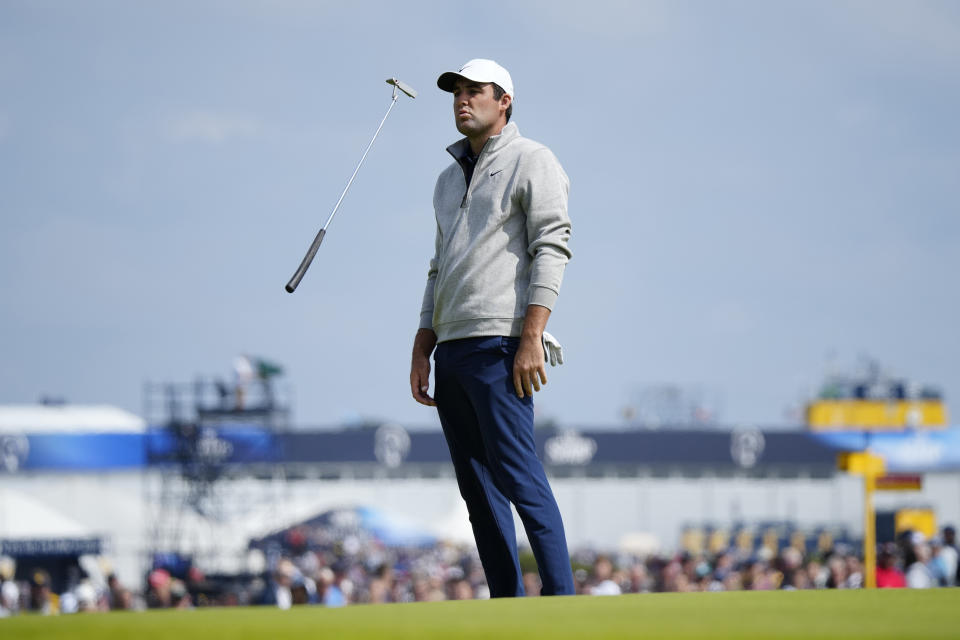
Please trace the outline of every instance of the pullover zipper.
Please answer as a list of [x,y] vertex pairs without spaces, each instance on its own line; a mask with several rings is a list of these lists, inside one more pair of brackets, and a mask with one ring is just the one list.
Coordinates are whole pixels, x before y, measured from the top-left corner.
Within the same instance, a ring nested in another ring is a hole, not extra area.
[[[464,177],[466,185],[465,192],[460,206],[461,210],[465,207],[468,197],[475,182],[474,178],[477,176],[477,170],[479,167],[486,151],[486,147],[489,142],[489,140],[484,145],[474,164],[471,178],[469,182],[467,182],[466,174],[464,171]],[[463,171],[463,167],[461,164],[461,168]]]

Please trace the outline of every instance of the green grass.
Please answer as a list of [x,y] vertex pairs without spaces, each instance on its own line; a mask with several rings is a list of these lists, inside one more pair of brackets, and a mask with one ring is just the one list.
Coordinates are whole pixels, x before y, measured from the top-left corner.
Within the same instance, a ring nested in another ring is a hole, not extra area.
[[750,592],[628,595],[616,597],[568,597],[359,606],[336,609],[300,606],[286,612],[271,608],[229,608],[177,611],[121,612],[52,617],[24,616],[0,620],[0,638],[14,640],[34,638],[84,640],[171,638],[175,640],[305,638],[407,638],[420,640],[430,638],[632,638],[842,638],[846,640],[858,638],[959,638],[960,634],[960,589],[927,590]]

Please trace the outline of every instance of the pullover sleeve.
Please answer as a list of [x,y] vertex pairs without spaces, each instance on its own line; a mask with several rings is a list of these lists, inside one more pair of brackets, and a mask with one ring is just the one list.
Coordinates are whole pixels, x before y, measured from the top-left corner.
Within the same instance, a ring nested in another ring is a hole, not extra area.
[[532,152],[523,161],[524,180],[522,185],[521,202],[526,214],[528,252],[532,259],[528,299],[528,304],[536,304],[552,310],[558,296],[564,269],[572,254],[568,246],[571,230],[571,223],[567,211],[569,180],[558,161],[549,149],[544,147]]
[[[442,243],[442,235],[439,222],[436,222],[434,257],[430,260],[425,288],[422,301],[419,324],[418,329],[432,329],[435,303],[435,288],[438,272]],[[442,178],[438,178],[433,195],[433,207],[436,212],[437,200]]]
[[435,252],[433,257],[430,261],[420,314],[419,329],[433,329],[434,296],[435,286],[438,271],[439,257],[441,245],[441,232],[438,224],[436,231],[435,240]]

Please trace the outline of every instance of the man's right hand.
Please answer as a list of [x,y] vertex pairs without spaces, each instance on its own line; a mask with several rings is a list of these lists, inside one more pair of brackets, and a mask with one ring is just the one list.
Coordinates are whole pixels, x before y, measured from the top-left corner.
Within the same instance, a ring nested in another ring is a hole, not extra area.
[[435,401],[429,394],[430,356],[436,344],[437,339],[435,332],[431,329],[419,329],[416,335],[413,348],[410,379],[412,397],[418,402],[427,406],[437,406]]

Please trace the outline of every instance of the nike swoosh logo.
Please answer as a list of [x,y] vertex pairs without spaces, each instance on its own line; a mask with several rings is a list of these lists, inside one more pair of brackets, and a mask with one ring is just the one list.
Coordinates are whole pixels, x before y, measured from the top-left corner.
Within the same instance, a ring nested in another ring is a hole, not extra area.
[[491,177],[503,171],[503,169],[499,169],[495,171],[493,171],[489,174],[490,176]]

